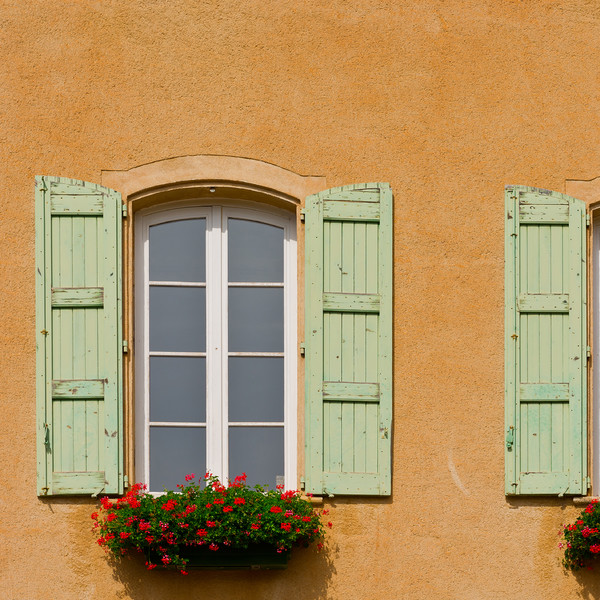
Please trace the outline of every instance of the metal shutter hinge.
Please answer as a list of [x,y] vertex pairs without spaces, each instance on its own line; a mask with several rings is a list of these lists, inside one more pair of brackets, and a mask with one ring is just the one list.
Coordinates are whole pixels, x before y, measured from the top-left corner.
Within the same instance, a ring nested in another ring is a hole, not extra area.
[[123,218],[127,218],[128,214],[128,211],[127,204],[122,204],[122,214]]
[[304,357],[306,352],[306,346],[304,342],[303,342],[299,344],[300,352],[300,356]]
[[128,488],[129,486],[129,480],[127,475],[124,475],[123,478],[123,483],[125,488]]
[[129,352],[129,347],[128,342],[127,340],[123,340],[122,343],[123,353],[126,354]]
[[586,355],[588,360],[591,359],[591,348],[592,347],[588,346],[586,348]]
[[306,209],[302,208],[300,211],[300,220],[301,222],[305,222],[306,213]]
[[591,222],[590,213],[586,213],[586,226],[589,227]]
[[305,490],[306,485],[305,480],[306,479],[302,478],[300,480],[300,488],[301,490]]

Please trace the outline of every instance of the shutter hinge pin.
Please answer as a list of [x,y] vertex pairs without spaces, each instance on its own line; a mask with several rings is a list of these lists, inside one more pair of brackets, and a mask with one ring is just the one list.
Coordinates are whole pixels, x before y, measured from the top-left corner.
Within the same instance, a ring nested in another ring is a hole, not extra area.
[[127,340],[123,340],[122,343],[123,353],[126,354],[128,353],[129,349],[128,341]]
[[304,490],[306,486],[305,480],[306,479],[302,478],[300,480],[300,489],[303,490]]
[[122,214],[123,218],[127,218],[128,214],[128,211],[127,204],[122,204]]
[[591,222],[590,213],[586,213],[586,226],[589,227]]
[[306,213],[306,209],[304,208],[303,207],[300,211],[300,220],[301,222],[305,222]]
[[306,353],[306,347],[304,342],[303,342],[299,344],[300,352],[300,356],[304,357]]
[[592,347],[588,346],[586,348],[586,355],[589,360],[591,357],[591,348]]

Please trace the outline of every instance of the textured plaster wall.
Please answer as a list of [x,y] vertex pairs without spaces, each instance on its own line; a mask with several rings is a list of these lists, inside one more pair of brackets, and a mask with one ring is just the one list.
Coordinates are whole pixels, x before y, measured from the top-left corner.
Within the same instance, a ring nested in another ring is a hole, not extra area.
[[[590,179],[600,174],[600,48],[600,5],[586,0],[422,0],[346,0],[64,1],[2,0],[0,8],[0,402],[0,597],[11,600],[48,599],[268,598],[497,599],[599,598],[600,582],[596,574],[566,575],[560,566],[556,531],[576,510],[569,499],[505,499],[503,487],[503,185],[518,183],[564,191],[565,179]],[[121,170],[172,156],[220,154],[256,158],[305,175],[325,175],[329,187],[363,181],[390,181],[395,193],[395,340],[393,496],[385,499],[335,499],[326,501],[335,522],[326,554],[298,553],[286,572],[193,573],[189,577],[146,571],[134,560],[113,569],[90,533],[92,499],[37,499],[35,492],[35,400],[33,175],[52,173],[100,183],[102,170]]]

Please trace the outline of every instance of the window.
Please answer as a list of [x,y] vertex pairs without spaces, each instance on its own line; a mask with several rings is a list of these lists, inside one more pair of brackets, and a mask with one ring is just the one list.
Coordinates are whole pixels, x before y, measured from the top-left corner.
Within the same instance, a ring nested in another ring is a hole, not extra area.
[[296,285],[295,218],[289,213],[248,206],[235,208],[228,204],[153,210],[136,215],[136,404],[136,469],[139,477],[153,491],[175,488],[183,472],[205,473],[206,469],[225,480],[246,471],[250,483],[296,487]]
[[[223,478],[246,471],[252,481],[297,488],[299,483],[314,494],[390,495],[391,491],[392,345],[392,192],[386,183],[356,184],[315,193],[321,178],[303,177],[262,162],[230,157],[183,157],[114,173],[111,183],[125,194],[99,185],[58,177],[36,177],[37,462],[39,495],[122,493],[132,479],[149,482],[153,490],[174,486],[188,470],[199,474],[206,468]],[[304,289],[304,358],[299,361],[297,292]],[[297,279],[295,231],[303,232],[304,273]],[[296,401],[298,382],[304,380],[304,404],[297,420]],[[297,456],[297,436],[304,440],[304,457]],[[304,194],[303,225],[296,219]]]

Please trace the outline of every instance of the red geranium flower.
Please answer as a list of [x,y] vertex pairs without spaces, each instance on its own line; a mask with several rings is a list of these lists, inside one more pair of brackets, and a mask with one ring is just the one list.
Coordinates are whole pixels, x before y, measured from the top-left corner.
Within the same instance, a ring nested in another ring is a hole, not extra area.
[[274,506],[270,508],[270,512],[275,513],[280,513],[282,512],[282,508],[278,506]]

